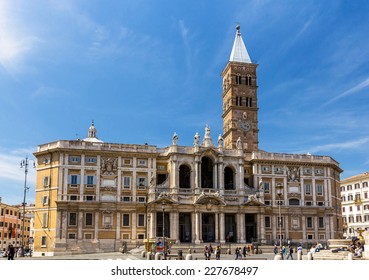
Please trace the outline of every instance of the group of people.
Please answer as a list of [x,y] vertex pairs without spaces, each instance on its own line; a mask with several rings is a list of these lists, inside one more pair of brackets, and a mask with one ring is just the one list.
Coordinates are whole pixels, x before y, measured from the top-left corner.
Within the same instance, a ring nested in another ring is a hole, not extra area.
[[358,240],[353,240],[348,249],[348,251],[352,252],[355,256],[359,257],[363,257],[362,256],[364,250],[364,247],[362,243],[360,242],[355,242]]
[[[288,244],[288,246],[285,246],[279,247],[279,254],[281,255],[282,259],[286,258],[287,260],[291,258],[293,261],[293,256],[294,250],[293,246],[290,245],[292,244]],[[278,249],[277,244],[274,244],[274,254],[276,254],[278,253]],[[301,251],[302,254],[302,248],[301,244],[297,247],[296,251]]]
[[16,254],[17,249],[11,244],[8,247],[8,249],[6,253],[8,260],[14,260],[14,257]]

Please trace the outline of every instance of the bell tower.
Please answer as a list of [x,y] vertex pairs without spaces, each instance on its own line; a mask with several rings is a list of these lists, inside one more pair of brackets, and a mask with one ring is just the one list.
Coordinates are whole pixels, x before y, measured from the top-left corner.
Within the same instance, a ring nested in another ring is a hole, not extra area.
[[223,101],[223,135],[225,148],[232,149],[236,149],[237,138],[240,138],[245,152],[252,152],[258,150],[258,121],[257,90],[257,82],[256,69],[258,65],[252,62],[249,56],[240,32],[240,26],[236,25],[236,34],[230,58],[221,75],[223,79],[223,91],[222,95]]

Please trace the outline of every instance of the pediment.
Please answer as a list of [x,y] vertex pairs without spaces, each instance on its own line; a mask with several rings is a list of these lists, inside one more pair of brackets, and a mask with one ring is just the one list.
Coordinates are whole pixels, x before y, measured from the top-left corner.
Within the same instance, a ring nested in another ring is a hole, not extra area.
[[174,200],[171,195],[167,192],[161,192],[158,197],[154,200],[148,203],[151,204],[161,204],[165,203],[166,204],[178,204],[178,201]]
[[226,204],[224,200],[224,198],[219,195],[219,192],[211,193],[205,194],[207,193],[202,192],[196,199],[194,203],[194,204],[207,205],[209,204],[214,205],[218,205],[225,206]]
[[265,204],[258,200],[255,195],[251,195],[247,198],[249,199],[244,203],[241,205],[246,206],[265,206]]

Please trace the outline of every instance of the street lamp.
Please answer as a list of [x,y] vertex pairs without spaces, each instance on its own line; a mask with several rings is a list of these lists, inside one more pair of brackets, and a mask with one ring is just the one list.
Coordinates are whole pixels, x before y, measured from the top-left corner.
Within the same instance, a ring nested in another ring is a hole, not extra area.
[[165,232],[165,217],[164,212],[165,214],[165,209],[166,205],[164,201],[162,204],[163,223],[163,259],[166,260],[166,249]]
[[32,161],[33,163],[33,168],[37,167],[36,166],[34,160],[30,159],[26,156],[26,158],[21,161],[20,164],[20,168],[24,168],[25,173],[24,188],[23,205],[22,203],[23,209],[22,226],[21,245],[21,256],[24,257],[24,239],[25,221],[25,215],[26,197],[26,193],[29,188],[28,186],[27,188],[27,177],[29,162]]
[[283,185],[281,183],[277,183],[276,187],[276,191],[278,196],[278,219],[279,235],[280,247],[282,247],[282,226],[281,209],[281,196],[283,192]]

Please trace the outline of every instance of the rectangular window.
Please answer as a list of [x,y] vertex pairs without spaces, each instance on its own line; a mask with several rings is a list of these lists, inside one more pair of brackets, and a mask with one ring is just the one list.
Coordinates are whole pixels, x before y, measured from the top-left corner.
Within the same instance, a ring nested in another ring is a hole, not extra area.
[[50,176],[44,176],[43,181],[43,186],[45,187],[49,187],[50,185]]
[[130,189],[131,185],[131,177],[123,177],[123,188],[126,189]]
[[269,216],[265,216],[265,227],[270,228],[271,226],[270,217]]
[[319,184],[315,187],[317,187],[317,195],[323,195],[323,185]]
[[123,162],[124,165],[131,165],[131,160],[129,159],[124,159]]
[[345,207],[342,207],[342,212],[345,212]]
[[79,156],[70,156],[69,159],[70,162],[73,163],[80,163],[81,161],[81,157]]
[[49,197],[47,196],[43,196],[42,199],[42,205],[48,205],[49,203]]
[[76,234],[74,233],[68,233],[68,239],[76,239]]
[[91,175],[87,175],[86,177],[87,187],[93,187],[95,184],[95,176]]
[[42,226],[43,228],[47,228],[48,226],[48,213],[43,213],[42,218]]
[[324,227],[324,217],[319,217],[319,227],[322,228]]
[[265,182],[264,185],[264,193],[270,193],[270,186],[269,182]]
[[97,157],[85,157],[85,162],[88,163],[96,163],[97,161]]
[[352,206],[349,206],[349,211],[352,212],[353,210]]
[[357,215],[356,218],[356,222],[362,222],[362,216],[361,215]]
[[76,201],[78,198],[78,196],[76,195],[70,195],[70,200]]
[[130,215],[128,214],[123,214],[123,226],[125,227],[129,227],[130,223]]
[[84,233],[84,239],[88,239],[89,240],[93,238],[93,234],[91,233]]
[[93,214],[91,213],[85,213],[85,225],[88,226],[93,226]]
[[359,189],[360,187],[360,186],[357,182],[354,187],[356,188],[354,189]]
[[125,196],[120,199],[124,202],[131,202],[131,197],[129,196]]
[[138,161],[138,166],[146,166],[146,160],[140,159]]
[[144,227],[145,225],[145,215],[143,214],[138,214],[138,226],[140,227]]
[[368,187],[368,182],[363,182],[363,188]]
[[137,237],[139,240],[143,240],[145,237],[145,235],[143,234],[138,234]]
[[77,214],[73,212],[71,213],[69,213],[68,220],[68,225],[71,226],[76,226],[77,224]]
[[78,184],[80,184],[80,175],[69,175],[69,183],[71,186],[72,187],[77,187]]
[[309,184],[305,184],[305,194],[311,194],[311,185]]
[[146,197],[137,197],[137,202],[140,203],[145,203],[146,201]]
[[307,237],[308,240],[312,240],[313,238],[313,234],[308,234]]
[[42,236],[41,239],[41,247],[46,247],[47,245],[47,236]]
[[313,226],[312,217],[307,217],[307,221],[306,219],[307,223],[307,228],[312,228]]

